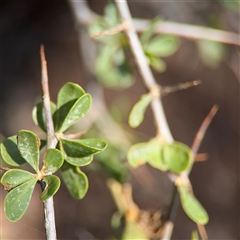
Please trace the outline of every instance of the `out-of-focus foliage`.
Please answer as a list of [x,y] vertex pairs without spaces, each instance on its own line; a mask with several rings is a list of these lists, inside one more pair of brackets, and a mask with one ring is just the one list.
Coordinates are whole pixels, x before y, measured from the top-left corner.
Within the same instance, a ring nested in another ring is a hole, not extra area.
[[199,40],[197,41],[198,53],[200,58],[204,64],[211,68],[215,68],[219,67],[219,65],[223,60],[225,56],[225,46],[221,43],[212,41],[204,40]]

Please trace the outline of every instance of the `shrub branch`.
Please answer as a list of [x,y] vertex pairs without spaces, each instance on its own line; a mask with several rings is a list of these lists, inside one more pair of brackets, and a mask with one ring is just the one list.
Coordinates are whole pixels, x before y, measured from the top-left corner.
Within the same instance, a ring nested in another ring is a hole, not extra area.
[[[47,137],[47,148],[55,148],[57,143],[57,138],[56,140],[54,129],[50,105],[50,99],[48,83],[47,64],[44,51],[44,47],[42,45],[40,48],[41,63],[42,69],[42,78],[41,80],[43,96],[42,96],[46,121]],[[46,236],[47,240],[53,240],[57,239],[56,234],[55,219],[54,206],[53,197],[50,197],[49,199],[43,202],[44,209],[45,225]],[[44,190],[44,186],[42,186],[42,190]]]

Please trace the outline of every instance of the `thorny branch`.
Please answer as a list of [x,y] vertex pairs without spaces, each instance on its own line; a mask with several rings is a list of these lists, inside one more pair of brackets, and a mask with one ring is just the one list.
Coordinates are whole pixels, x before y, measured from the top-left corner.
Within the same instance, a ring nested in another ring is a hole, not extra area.
[[[55,148],[57,141],[54,130],[53,122],[51,114],[50,103],[50,98],[48,84],[47,63],[45,57],[44,48],[42,45],[40,48],[40,52],[42,68],[42,80],[41,80],[43,95],[43,100],[45,116],[46,120],[47,138],[47,148]],[[45,224],[46,236],[47,240],[53,240],[57,239],[56,235],[55,218],[54,208],[53,197],[52,197],[47,200],[43,202],[44,208]],[[44,190],[43,186],[42,185],[42,190]]]
[[[120,25],[115,28],[103,32],[98,36],[113,34],[116,32],[125,30],[126,33],[129,39],[130,44],[136,59],[140,72],[147,87],[151,92],[155,92],[159,91],[159,95],[161,96],[165,94],[162,90],[165,88],[159,88],[147,63],[137,36],[136,31],[140,32],[145,30],[149,22],[148,20],[136,19],[131,18],[126,1],[115,1],[122,18],[122,26]],[[166,33],[180,36],[192,39],[203,39],[221,42],[228,44],[240,45],[238,34],[224,31],[217,30],[205,27],[169,22],[166,21],[159,24],[155,30],[156,33]],[[77,24],[84,25],[88,25],[100,17],[89,9],[85,1],[78,2],[69,0],[70,5],[73,10]],[[161,102],[158,97],[152,102],[152,107],[158,132],[162,134],[169,143],[173,141],[164,113]],[[196,137],[199,139],[193,142],[193,148],[194,154],[197,154],[197,151],[206,130],[217,110],[217,106],[214,106],[210,113],[211,116],[208,115],[203,124],[205,128],[204,132],[202,125],[197,135],[202,134],[202,138]],[[162,239],[170,239],[173,229],[174,212],[178,206],[179,202],[179,198],[177,204],[173,203],[170,214],[171,216],[165,227],[165,232]],[[200,227],[199,230],[203,240],[207,236],[204,227],[202,232]],[[177,176],[169,176],[171,181],[175,182]],[[188,178],[189,172],[184,172],[186,178]]]
[[[195,40],[202,39],[213,41],[221,42],[226,44],[230,44],[240,46],[240,35],[237,33],[227,31],[219,30],[207,27],[187,24],[168,21],[163,21],[158,24],[154,31],[157,34],[169,34]],[[76,19],[79,19],[77,24],[82,25],[87,25],[92,23],[97,20],[100,16],[90,10],[85,0],[80,1],[68,0],[71,8],[75,10],[73,12]],[[132,22],[137,32],[145,31],[149,24],[150,20],[140,19],[133,19]]]
[[[126,1],[115,1],[117,7],[121,18],[123,23],[127,21],[130,24],[131,28],[124,30],[129,40],[129,44],[135,58],[135,61],[139,69],[139,71],[148,90],[152,92],[159,89],[159,87],[155,80],[152,72],[147,62],[145,55],[138,37],[136,32],[132,23],[132,19]],[[174,141],[170,131],[164,112],[161,100],[158,98],[156,98],[152,101],[151,105],[153,112],[156,126],[158,133],[163,136],[166,141],[170,143]]]

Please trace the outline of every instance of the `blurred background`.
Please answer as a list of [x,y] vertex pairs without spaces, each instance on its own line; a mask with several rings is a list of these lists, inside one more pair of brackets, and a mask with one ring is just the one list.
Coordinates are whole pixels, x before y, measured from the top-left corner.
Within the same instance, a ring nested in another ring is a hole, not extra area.
[[[96,75],[90,73],[98,50],[96,45],[86,38],[86,30],[76,22],[69,2],[54,0],[12,0],[0,2],[1,32],[1,76],[0,84],[1,134],[6,137],[16,134],[19,129],[27,129],[42,134],[32,121],[31,112],[35,104],[41,100],[41,74],[39,51],[40,44],[44,44],[48,66],[51,96],[52,100],[56,101],[57,93],[60,87],[68,81],[76,82],[93,95],[93,111],[75,128],[80,130],[89,129],[89,135],[104,138],[109,142],[113,139],[113,146],[90,166],[82,169],[87,173],[90,185],[86,197],[82,200],[76,200],[71,197],[63,184],[55,198],[57,230],[59,239],[109,239],[113,234],[110,224],[112,215],[117,209],[106,185],[107,179],[113,176],[123,182],[127,180],[132,183],[134,200],[141,209],[167,211],[173,195],[173,186],[165,174],[147,165],[133,170],[126,167],[124,151],[133,143],[146,141],[156,136],[151,111],[147,111],[143,124],[136,130],[132,130],[127,123],[128,115],[132,107],[146,91],[136,70],[131,85],[120,87],[100,87]],[[165,72],[154,71],[157,82],[163,86],[199,79],[203,82],[197,87],[171,94],[163,98],[165,113],[174,139],[190,146],[200,125],[214,104],[219,105],[219,111],[208,129],[199,152],[209,154],[208,160],[194,165],[190,177],[196,196],[209,213],[210,221],[206,227],[210,239],[240,239],[239,228],[240,213],[239,208],[239,79],[239,46],[231,44],[223,44],[205,49],[199,41],[178,37],[179,47],[173,55],[163,58],[167,66]],[[151,19],[158,15],[167,21],[205,26],[239,34],[239,3],[234,1],[194,1],[188,2],[176,1],[172,2],[154,1],[128,1],[133,18]],[[23,218],[18,223],[9,223],[4,216],[2,203],[6,193],[1,187],[0,192],[1,239],[45,239],[42,204],[39,198],[40,188],[36,188],[29,208]],[[189,239],[192,230],[196,227],[179,206],[177,212],[172,239]],[[90,0],[88,3],[91,10],[100,15],[104,14],[105,1]],[[207,54],[213,47],[217,52],[212,59]],[[111,167],[122,162],[124,166]],[[106,120],[101,121],[99,115]],[[107,165],[107,161],[115,163]],[[121,146],[116,151],[115,146]]]

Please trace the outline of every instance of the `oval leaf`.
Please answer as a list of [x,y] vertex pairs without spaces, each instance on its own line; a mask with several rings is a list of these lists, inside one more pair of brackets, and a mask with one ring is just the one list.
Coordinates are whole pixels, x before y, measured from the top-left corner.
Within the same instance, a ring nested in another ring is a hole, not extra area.
[[168,144],[164,145],[162,152],[162,157],[164,162],[168,167],[170,170],[177,174],[187,169],[191,166],[192,161],[192,157],[191,150],[188,146],[182,143],[178,142],[174,142],[173,144]]
[[148,146],[149,157],[148,162],[151,166],[158,169],[162,171],[167,171],[168,169],[168,167],[163,160],[162,155],[162,151],[164,144],[162,144],[156,139],[151,139],[153,140],[149,141]]
[[164,72],[166,70],[167,66],[165,62],[160,58],[150,55],[147,56],[147,57],[149,61],[149,65],[155,70],[159,72]]
[[45,173],[51,173],[51,174],[57,171],[62,165],[64,161],[63,155],[60,150],[54,149],[48,149],[45,153],[43,157],[43,169]]
[[54,195],[58,190],[60,186],[60,180],[57,176],[53,175],[49,175],[49,176],[44,177],[42,181],[44,181],[46,185],[46,186],[43,192],[40,197],[40,198],[42,201],[46,201],[46,200]]
[[148,144],[147,142],[145,143],[139,143],[132,146],[130,148],[128,151],[127,156],[127,160],[128,158],[129,163],[132,167],[136,168],[141,165],[146,163],[147,162],[149,158],[149,153]]
[[149,24],[147,28],[140,36],[140,40],[142,44],[147,43],[150,39],[155,33],[154,31],[158,24],[163,21],[162,17],[160,16],[156,16],[156,17],[151,20],[150,20]]
[[102,151],[106,148],[107,144],[106,142],[99,139],[90,139],[70,140],[61,138],[60,140],[61,144],[61,146],[63,150],[67,156],[77,158],[81,158],[86,157],[91,155],[96,154]]
[[6,163],[12,166],[18,166],[23,164],[27,162],[26,161],[21,155],[17,146],[17,136],[15,135],[16,136],[12,136],[4,140],[2,144],[1,142],[1,153],[2,157]]
[[146,109],[152,100],[152,96],[149,94],[143,94],[141,98],[134,106],[130,113],[129,118],[129,125],[133,128],[135,128],[139,126],[143,120],[144,118],[144,114],[146,110]]
[[167,57],[172,55],[176,52],[179,47],[179,40],[177,37],[164,35],[165,36],[159,35],[153,38],[153,39],[143,46],[145,52],[154,56],[163,57]]
[[11,190],[7,195],[4,201],[4,211],[6,216],[9,221],[14,222],[18,221],[24,214],[26,211],[30,202],[35,185],[37,181],[36,179],[32,179]]
[[1,179],[1,183],[4,187],[5,190],[9,191],[14,188],[32,179],[35,179],[36,177],[37,176],[27,171],[22,170],[18,169],[11,169],[4,173]]
[[198,40],[197,43],[198,50],[199,56],[203,63],[209,67],[212,68],[217,68],[220,64],[223,59],[224,59],[225,53],[225,46],[221,43],[212,41],[204,40]]
[[17,140],[18,148],[23,158],[33,167],[35,171],[38,171],[39,169],[39,153],[40,141],[36,134],[33,133],[33,132],[26,130],[22,130],[18,132]]
[[185,212],[191,220],[192,219],[195,223],[204,225],[208,223],[209,218],[207,213],[206,211],[196,198],[195,198],[193,194],[189,193],[185,186],[179,186],[178,189],[180,196],[182,206]]
[[65,155],[65,159],[69,164],[80,167],[83,166],[85,166],[91,163],[93,159],[93,156],[91,155],[86,157],[81,158],[77,158],[66,156]]
[[164,171],[168,170],[167,165],[163,162],[161,154],[162,147],[158,140],[154,139],[151,140],[151,141],[143,143],[139,143],[132,146],[129,150],[127,156],[129,162],[132,167],[137,167],[147,162],[153,167],[161,170]]
[[57,103],[58,108],[59,108],[69,102],[73,100],[76,100],[81,97],[85,94],[85,91],[77,84],[70,82],[68,82],[61,88],[58,94]]
[[55,125],[57,125],[55,127],[58,132],[63,132],[67,129],[72,125],[85,116],[89,110],[91,106],[92,100],[91,96],[88,94],[84,94],[84,95],[76,100],[73,100],[66,103],[59,108],[55,113],[53,117]]
[[65,162],[61,169],[62,173],[63,180],[68,190],[72,197],[73,197],[76,199],[81,199],[85,196],[88,189],[88,181],[87,176],[78,168],[79,167],[73,166]]
[[[35,124],[41,128],[45,133],[46,131],[46,126],[45,113],[44,106],[42,102],[40,102],[33,108],[32,113],[32,118]],[[52,102],[50,102],[51,114],[53,115],[56,110],[57,110],[57,106]]]

